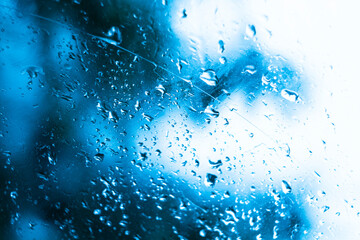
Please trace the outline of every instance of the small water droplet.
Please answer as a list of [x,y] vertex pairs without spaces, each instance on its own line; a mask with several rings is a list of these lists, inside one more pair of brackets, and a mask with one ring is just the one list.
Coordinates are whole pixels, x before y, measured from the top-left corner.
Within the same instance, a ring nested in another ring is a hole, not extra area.
[[285,99],[292,102],[297,102],[299,101],[299,97],[298,93],[297,93],[294,91],[286,89],[283,89],[281,92],[281,96]]
[[213,187],[214,186],[216,182],[217,176],[213,174],[207,173],[205,181],[205,185],[209,187]]
[[108,42],[114,45],[120,45],[122,41],[122,37],[121,32],[119,28],[115,26],[112,26],[108,31],[108,32],[104,34],[106,37],[111,38],[108,40],[112,40],[116,42]]
[[93,212],[94,215],[100,215],[101,214],[101,210],[99,209],[95,209]]
[[209,160],[209,162],[213,169],[214,168],[218,168],[223,165],[222,161],[220,160],[216,161],[216,162]]
[[23,71],[23,74],[26,73],[28,74],[30,78],[36,78],[39,74],[44,75],[44,72],[42,68],[40,67],[35,66],[31,66],[27,68]]
[[286,194],[290,193],[292,190],[291,186],[290,185],[287,181],[283,180],[282,181],[282,191]]
[[55,156],[54,156],[50,153],[48,153],[48,160],[51,165],[56,165],[57,160]]
[[19,194],[15,191],[13,191],[10,193],[10,197],[14,199],[16,199],[18,195]]
[[104,154],[100,153],[98,153],[94,155],[94,159],[98,161],[103,161],[104,159]]
[[224,57],[220,57],[219,60],[219,61],[221,64],[225,64],[227,61],[228,60]]
[[186,9],[183,9],[182,14],[182,18],[186,18],[187,16]]
[[151,122],[153,120],[153,116],[152,118],[151,116],[144,113],[142,115],[144,119],[145,119],[149,122]]
[[256,29],[254,25],[247,25],[245,33],[248,38],[253,38],[256,34]]
[[200,79],[206,83],[207,85],[212,86],[216,86],[218,82],[218,79],[214,70],[208,69],[209,70],[205,70],[200,76]]
[[218,116],[219,118],[219,112],[214,109],[210,106],[207,106],[204,111],[204,113],[211,117],[217,118]]
[[161,84],[159,84],[155,89],[160,92],[162,97],[163,97],[166,91],[165,87]]
[[141,107],[140,102],[137,100],[135,104],[135,106],[134,106],[136,111],[139,111]]
[[223,41],[224,40],[221,40],[217,43],[219,43],[219,53],[223,53],[225,49],[225,45]]
[[249,65],[245,66],[245,67],[243,71],[245,73],[247,73],[251,75],[255,74],[257,71],[254,65]]
[[206,237],[206,232],[203,228],[199,233],[200,236],[202,237]]
[[325,212],[329,210],[331,208],[328,206],[323,206],[322,210],[323,208],[323,212]]

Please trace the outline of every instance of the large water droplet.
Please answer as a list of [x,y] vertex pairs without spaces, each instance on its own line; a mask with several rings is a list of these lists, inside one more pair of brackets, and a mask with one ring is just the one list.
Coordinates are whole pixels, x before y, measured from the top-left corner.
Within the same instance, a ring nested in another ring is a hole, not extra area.
[[27,73],[28,74],[30,78],[36,78],[39,74],[44,75],[44,72],[42,68],[40,67],[35,66],[31,66],[29,67],[23,71],[23,73]]
[[212,117],[217,118],[219,116],[219,112],[212,108],[213,107],[207,106],[204,111],[204,113]]
[[286,194],[291,192],[292,190],[292,189],[289,183],[284,180],[282,182],[282,191]]
[[11,198],[16,199],[18,195],[19,194],[15,191],[12,191],[10,194]]
[[257,70],[256,69],[254,65],[248,65],[245,67],[243,72],[246,73],[251,74],[251,75],[255,74]]
[[212,86],[216,86],[218,82],[218,79],[214,70],[208,69],[209,70],[205,70],[200,76],[200,79],[206,83],[207,85]]
[[299,94],[294,91],[286,89],[283,89],[281,92],[281,96],[287,100],[293,102],[297,102],[299,99]]
[[121,32],[119,28],[115,26],[113,26],[107,31],[109,32],[105,33],[105,36],[112,39],[113,40],[117,43],[117,45],[121,44],[122,40],[122,37]]
[[207,173],[205,181],[205,185],[209,187],[213,187],[214,186],[216,182],[217,176],[213,174]]
[[247,25],[245,33],[248,38],[253,38],[256,34],[256,29],[254,25]]

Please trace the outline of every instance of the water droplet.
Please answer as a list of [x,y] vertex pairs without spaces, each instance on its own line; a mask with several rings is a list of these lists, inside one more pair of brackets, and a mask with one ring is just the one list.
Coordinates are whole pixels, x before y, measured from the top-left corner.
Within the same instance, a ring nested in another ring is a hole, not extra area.
[[140,102],[137,100],[135,104],[135,106],[134,106],[136,111],[139,111],[141,107]]
[[270,80],[264,75],[263,74],[261,81],[262,79],[262,83],[265,85],[268,85],[270,82]]
[[212,86],[216,86],[218,82],[218,79],[214,70],[213,70],[207,69],[209,70],[205,70],[200,76],[200,79],[206,83],[207,85]]
[[187,16],[186,9],[183,9],[182,14],[182,18],[186,18]]
[[120,45],[122,41],[122,37],[121,32],[119,28],[115,26],[112,26],[108,31],[108,32],[104,34],[106,37],[110,38],[110,40],[116,41],[113,43],[110,44],[116,45]]
[[100,215],[101,214],[101,210],[99,209],[95,209],[93,212],[94,215]]
[[221,64],[225,64],[227,61],[228,60],[224,57],[220,57],[219,60],[219,61]]
[[243,72],[246,73],[247,73],[251,75],[255,74],[257,71],[254,65],[248,65],[244,68]]
[[48,160],[51,165],[56,165],[57,160],[55,156],[54,156],[50,153],[48,153]]
[[14,199],[16,199],[18,195],[19,194],[15,191],[13,191],[10,193],[10,197]]
[[217,176],[213,174],[207,173],[205,181],[205,185],[209,187],[213,187],[215,184],[217,177]]
[[325,212],[327,211],[331,208],[329,206],[323,206],[322,208],[324,213]]
[[223,41],[224,40],[221,40],[217,43],[219,43],[219,53],[223,53],[225,49],[225,45]]
[[109,111],[108,115],[108,119],[113,122],[115,123],[118,122],[118,118],[119,119],[116,113],[111,111]]
[[162,97],[163,97],[166,91],[165,87],[161,84],[159,84],[155,89],[160,92]]
[[292,102],[297,102],[299,99],[299,94],[294,91],[286,89],[283,89],[281,92],[281,96],[285,99]]
[[153,116],[152,118],[151,116],[144,113],[142,115],[144,119],[145,119],[149,122],[151,122],[153,120]]
[[199,233],[200,236],[202,237],[206,237],[206,232],[203,228]]
[[219,112],[213,109],[212,107],[208,106],[207,106],[204,111],[204,113],[208,115],[209,116],[216,118],[219,117]]
[[256,34],[256,29],[254,25],[247,25],[245,33],[248,38],[253,38]]
[[94,155],[94,159],[98,161],[103,161],[104,159],[104,154],[100,153],[98,153]]
[[209,162],[212,167],[213,168],[217,168],[223,165],[222,161],[220,160],[216,161],[216,162],[209,160]]
[[289,183],[284,180],[282,180],[282,191],[286,194],[290,193],[292,190],[292,189]]
[[42,68],[40,67],[35,66],[32,66],[28,67],[25,71],[24,69],[23,74],[26,73],[28,74],[30,78],[36,78],[39,74],[44,75],[44,72]]

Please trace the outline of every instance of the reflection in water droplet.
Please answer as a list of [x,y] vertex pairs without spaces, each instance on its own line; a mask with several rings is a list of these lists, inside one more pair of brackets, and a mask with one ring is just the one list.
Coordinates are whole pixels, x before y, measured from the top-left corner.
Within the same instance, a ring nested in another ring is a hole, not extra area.
[[205,181],[205,185],[209,187],[213,187],[215,184],[217,177],[217,176],[213,174],[207,173]]
[[248,38],[253,38],[256,34],[256,29],[254,25],[247,25],[245,33]]
[[287,100],[293,102],[297,102],[299,99],[299,94],[294,91],[286,89],[283,89],[281,92],[281,96]]
[[292,189],[289,183],[284,180],[282,182],[282,189],[285,194],[289,193],[293,190]]
[[218,79],[214,70],[213,70],[207,69],[209,70],[206,70],[200,75],[200,79],[206,83],[207,85],[212,86],[216,86],[218,81]]

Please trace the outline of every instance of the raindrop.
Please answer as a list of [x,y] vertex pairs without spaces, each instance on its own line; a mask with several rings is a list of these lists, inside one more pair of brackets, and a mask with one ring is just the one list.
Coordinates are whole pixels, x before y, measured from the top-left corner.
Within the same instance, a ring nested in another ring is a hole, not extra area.
[[182,14],[182,18],[186,18],[187,16],[186,9],[183,9]]
[[104,159],[104,154],[100,153],[98,153],[94,155],[94,159],[98,161],[103,161]]
[[290,193],[292,190],[292,189],[289,183],[284,180],[282,180],[282,191],[286,194]]
[[214,70],[213,70],[207,69],[209,70],[205,70],[200,76],[200,79],[206,83],[207,85],[212,86],[216,86],[218,82],[218,79]]
[[140,102],[137,100],[135,104],[135,106],[134,106],[136,111],[139,111],[141,107]]
[[261,81],[262,79],[262,84],[264,85],[268,85],[270,82],[270,80],[264,75],[263,74]]
[[56,157],[52,156],[49,152],[48,154],[48,160],[51,165],[56,165],[57,160]]
[[217,177],[217,176],[213,174],[207,173],[205,181],[205,185],[209,187],[213,187],[215,184]]
[[325,212],[329,210],[331,208],[328,206],[323,206],[323,212]]
[[110,40],[116,41],[114,42],[108,42],[114,45],[120,45],[122,41],[122,37],[121,32],[119,28],[115,26],[112,26],[105,35],[106,37],[110,38]]
[[213,168],[217,168],[223,165],[221,160],[216,161],[216,162],[209,160],[209,162],[212,167]]
[[281,92],[281,96],[285,99],[292,102],[298,102],[299,98],[299,94],[294,91],[286,89],[283,89]]
[[219,112],[213,109],[212,107],[208,106],[207,106],[204,111],[204,113],[208,115],[209,116],[216,118],[219,117]]
[[153,116],[152,118],[151,116],[144,113],[142,115],[144,119],[145,119],[149,122],[151,122],[153,120]]
[[199,233],[200,236],[202,237],[206,237],[206,232],[203,228]]
[[253,38],[256,34],[256,29],[254,25],[247,25],[246,30],[245,32],[247,37],[249,38]]
[[219,53],[223,53],[225,49],[225,45],[223,41],[224,40],[221,40],[217,43],[219,43]]
[[18,195],[19,194],[15,191],[13,191],[10,193],[10,197],[14,199],[16,199]]
[[225,64],[227,61],[228,60],[224,57],[220,57],[219,60],[219,61],[221,64]]
[[99,209],[95,209],[93,212],[94,215],[100,215],[101,214],[101,210]]
[[44,72],[42,68],[40,67],[35,66],[32,66],[28,67],[25,71],[24,69],[23,74],[26,73],[28,74],[30,78],[36,78],[39,74],[44,75]]
[[160,92],[162,97],[163,97],[166,91],[165,87],[163,85],[159,84],[155,89]]
[[250,74],[251,75],[255,74],[257,70],[256,69],[254,65],[247,65],[244,69],[244,71],[242,72]]

